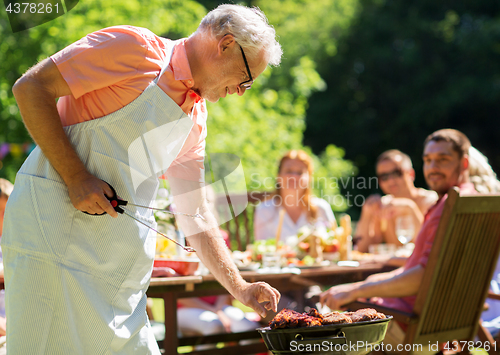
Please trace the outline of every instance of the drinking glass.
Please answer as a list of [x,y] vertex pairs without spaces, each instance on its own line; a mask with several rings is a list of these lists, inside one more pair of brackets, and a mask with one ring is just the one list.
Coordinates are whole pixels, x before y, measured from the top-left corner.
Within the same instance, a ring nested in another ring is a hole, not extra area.
[[267,271],[265,272],[275,273],[279,273],[281,268],[280,261],[281,261],[279,253],[275,252],[266,252],[262,254],[262,268]]
[[404,245],[405,245],[412,240],[415,234],[415,225],[412,216],[402,216],[396,218],[395,225],[395,231],[399,241]]

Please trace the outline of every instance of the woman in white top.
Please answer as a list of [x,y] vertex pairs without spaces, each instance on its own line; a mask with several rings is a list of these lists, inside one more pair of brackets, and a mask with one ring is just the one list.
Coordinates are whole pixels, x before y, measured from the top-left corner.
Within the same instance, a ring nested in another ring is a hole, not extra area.
[[312,196],[311,189],[311,179],[313,172],[313,162],[307,153],[301,150],[291,150],[282,157],[279,166],[275,192],[271,196],[256,207],[254,223],[255,240],[275,238],[279,222],[281,208],[285,211],[281,232],[280,240],[286,242],[287,238],[296,236],[299,229],[306,225],[324,226],[332,227],[336,225],[335,218],[328,201]]

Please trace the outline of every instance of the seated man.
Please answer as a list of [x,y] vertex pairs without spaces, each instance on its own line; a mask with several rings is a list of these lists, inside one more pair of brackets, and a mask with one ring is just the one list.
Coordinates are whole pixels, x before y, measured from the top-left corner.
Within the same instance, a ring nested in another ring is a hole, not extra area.
[[361,215],[356,227],[355,238],[357,251],[367,252],[370,245],[384,242],[400,246],[402,245],[396,234],[395,222],[397,217],[408,215],[413,217],[416,234],[420,228],[426,212],[438,199],[436,192],[414,187],[415,174],[410,157],[398,150],[387,150],[378,157],[376,165],[376,172],[381,190],[387,195],[382,197],[378,194],[369,196],[362,209]]
[[[336,286],[322,293],[320,297],[321,304],[325,304],[333,310],[339,309],[344,305],[360,298],[368,298],[377,297],[370,301],[381,305],[407,312],[411,312],[415,303],[416,295],[421,285],[425,269],[447,196],[447,191],[454,186],[458,186],[463,194],[475,193],[474,187],[469,181],[468,166],[469,168],[468,153],[470,142],[464,134],[452,129],[443,129],[430,134],[425,141],[423,157],[424,165],[423,169],[426,181],[430,188],[438,194],[439,199],[435,205],[429,209],[421,229],[416,239],[414,251],[403,266],[391,272],[372,275],[364,281],[355,283]],[[390,322],[384,343],[393,345],[393,349],[404,341],[404,332],[397,322]]]

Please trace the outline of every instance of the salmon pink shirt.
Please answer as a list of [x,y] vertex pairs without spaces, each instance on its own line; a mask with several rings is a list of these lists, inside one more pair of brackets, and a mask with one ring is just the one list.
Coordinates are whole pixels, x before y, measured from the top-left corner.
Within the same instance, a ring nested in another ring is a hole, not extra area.
[[[415,241],[415,248],[403,267],[405,271],[410,269],[419,265],[425,268],[427,264],[434,241],[435,237],[448,195],[447,193],[437,201],[435,205],[430,208],[425,216],[424,221]],[[379,305],[411,313],[416,300],[416,295],[398,298],[377,298],[371,300]],[[468,195],[477,193],[472,183],[464,183],[459,186],[460,193]]]
[[[143,28],[128,26],[116,26],[94,32],[65,48],[51,57],[69,86],[72,95],[61,97],[57,104],[63,127],[103,117],[122,108],[136,99],[160,72],[167,53],[167,44],[172,41],[160,37]],[[182,110],[193,120],[194,124],[180,152],[168,170],[167,175],[190,180],[204,181],[203,163],[207,130],[206,124],[207,114],[205,101],[192,90],[194,84],[185,47],[185,39],[181,39],[175,46],[169,66],[158,82],[158,86],[179,105]]]

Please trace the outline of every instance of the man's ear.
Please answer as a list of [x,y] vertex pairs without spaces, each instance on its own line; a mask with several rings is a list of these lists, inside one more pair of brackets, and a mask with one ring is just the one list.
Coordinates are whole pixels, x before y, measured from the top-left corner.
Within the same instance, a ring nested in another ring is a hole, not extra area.
[[236,42],[233,35],[231,34],[226,34],[219,40],[218,45],[218,53],[219,55],[223,54],[226,50],[232,48],[236,43]]
[[464,155],[462,159],[461,165],[463,170],[464,171],[468,170],[469,166],[469,159],[468,155]]
[[415,179],[415,171],[414,169],[410,169],[409,171],[408,169],[408,174],[409,174],[414,182]]

